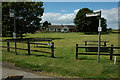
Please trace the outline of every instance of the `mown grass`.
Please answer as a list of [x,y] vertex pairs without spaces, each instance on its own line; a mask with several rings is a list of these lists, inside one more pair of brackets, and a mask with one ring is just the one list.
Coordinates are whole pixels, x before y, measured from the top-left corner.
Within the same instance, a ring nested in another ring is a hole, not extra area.
[[[75,45],[76,43],[81,44],[83,44],[83,41],[86,40],[96,40],[98,39],[98,35],[86,35],[82,33],[37,33],[35,34],[27,34],[26,33],[25,38],[60,38],[53,40],[53,41],[55,45],[55,54],[56,58],[51,58],[51,55],[43,53],[31,52],[32,55],[28,56],[26,51],[21,50],[17,50],[18,54],[19,55],[15,55],[14,50],[10,50],[13,52],[7,52],[7,50],[5,49],[1,49],[3,50],[2,53],[3,61],[8,61],[16,64],[16,66],[21,66],[19,67],[27,68],[31,70],[48,72],[49,73],[53,74],[58,77],[64,77],[87,78],[117,78],[119,77],[118,72],[119,68],[119,64],[118,66],[120,59],[119,61],[117,56],[117,65],[115,65],[113,64],[113,60],[111,61],[109,60],[109,56],[101,56],[101,60],[99,64],[97,61],[97,56],[93,56],[79,55],[79,59],[77,61],[75,58]],[[101,39],[104,40],[110,41],[108,45],[109,46],[111,45],[109,44],[114,44],[114,46],[119,46],[118,41],[118,34],[106,34],[102,35]],[[19,43],[18,46],[19,47],[24,48],[22,47],[27,48],[27,45]],[[31,45],[32,49],[42,50],[46,50],[45,49],[37,48],[32,47],[35,45]],[[79,50],[82,52],[85,50],[81,49]],[[2,39],[6,39],[10,37],[6,37]],[[114,53],[118,53],[117,49]],[[15,46],[13,45],[15,44],[11,43],[12,46]],[[5,45],[5,43],[2,44]]]

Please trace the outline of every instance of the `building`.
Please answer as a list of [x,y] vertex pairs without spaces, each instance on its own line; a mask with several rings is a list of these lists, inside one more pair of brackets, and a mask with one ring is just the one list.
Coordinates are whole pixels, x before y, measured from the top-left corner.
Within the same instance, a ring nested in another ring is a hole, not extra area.
[[73,25],[48,25],[47,31],[48,29],[48,31],[59,32],[74,32],[75,30],[75,26]]

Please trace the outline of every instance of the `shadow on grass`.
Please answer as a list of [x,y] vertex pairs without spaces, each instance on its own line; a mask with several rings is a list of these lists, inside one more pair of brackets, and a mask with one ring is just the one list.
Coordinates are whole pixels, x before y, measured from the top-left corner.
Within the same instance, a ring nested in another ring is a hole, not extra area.
[[54,57],[52,58],[62,59],[65,57]]
[[78,58],[77,60],[96,60],[96,59],[84,58],[86,57],[82,58]]
[[36,54],[32,54],[28,55],[27,53],[18,53],[20,52],[15,53],[15,51],[10,51],[10,53],[17,55],[21,55],[30,56],[43,57],[52,58],[59,59],[63,59],[65,57],[57,57],[55,56],[53,57],[50,55],[38,54],[40,55]]
[[32,38],[35,40],[55,40],[62,39],[66,39],[64,38]]
[[42,55],[34,54],[29,54],[31,55],[26,54],[25,55],[29,56],[33,55],[31,56],[41,57],[54,58],[58,58],[56,59],[60,58],[58,59],[63,59],[63,57],[53,57],[50,55],[44,55],[40,54]]
[[35,41],[33,40],[38,41],[42,41],[40,40],[44,41],[44,40],[48,41],[53,40],[63,39],[65,38],[24,38],[20,39],[22,38],[19,38],[15,39],[6,39],[3,41],[15,41],[13,40],[20,41]]

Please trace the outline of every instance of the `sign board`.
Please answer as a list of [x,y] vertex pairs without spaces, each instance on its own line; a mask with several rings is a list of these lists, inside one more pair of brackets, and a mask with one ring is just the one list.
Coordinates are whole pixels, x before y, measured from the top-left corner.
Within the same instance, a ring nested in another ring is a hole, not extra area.
[[101,32],[102,31],[102,27],[98,27],[98,32]]
[[99,16],[101,14],[97,12],[95,13],[88,13],[87,12],[86,17],[90,17]]
[[16,33],[13,32],[13,39],[16,39]]
[[48,44],[48,46],[52,46],[52,44]]
[[10,11],[10,17],[14,17],[14,13],[11,13]]

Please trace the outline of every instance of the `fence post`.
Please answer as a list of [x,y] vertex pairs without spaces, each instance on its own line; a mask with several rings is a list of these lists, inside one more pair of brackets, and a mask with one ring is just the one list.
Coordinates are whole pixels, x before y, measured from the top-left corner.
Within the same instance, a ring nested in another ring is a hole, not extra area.
[[54,42],[52,42],[51,50],[52,54],[52,57],[54,57]]
[[7,50],[9,53],[10,49],[10,47],[9,49],[10,45],[9,41],[7,41]]
[[28,55],[30,55],[30,41],[27,42],[28,46]]
[[104,42],[104,47],[106,47],[106,42]]
[[17,43],[15,39],[15,52],[17,56]]
[[113,52],[113,45],[111,45],[110,56],[110,60],[112,60]]
[[85,46],[87,46],[87,41],[85,41]]
[[76,59],[78,59],[78,44],[76,44]]
[[[36,46],[35,47],[36,44],[34,44],[34,45],[35,48]],[[34,38],[34,42],[35,43],[35,40]]]

